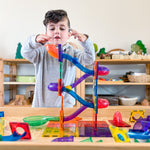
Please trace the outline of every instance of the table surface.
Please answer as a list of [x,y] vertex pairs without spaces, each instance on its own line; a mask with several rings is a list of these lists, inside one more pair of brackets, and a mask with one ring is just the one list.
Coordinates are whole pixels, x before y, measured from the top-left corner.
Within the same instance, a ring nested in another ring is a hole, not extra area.
[[[146,150],[150,149],[150,143],[136,143],[132,140],[131,139],[131,143],[118,143],[114,142],[114,139],[109,137],[92,137],[93,142],[81,142],[79,141],[89,138],[87,137],[76,137],[74,138],[74,142],[50,142],[55,138],[53,137],[40,137],[43,132],[43,131],[46,126],[46,123],[45,125],[37,127],[36,128],[30,127],[30,130],[32,138],[31,140],[21,140],[14,142],[5,142],[1,141],[0,144],[0,149],[11,150],[17,150],[21,149],[26,150],[34,149],[39,150],[49,150],[47,149],[56,150],[80,150],[78,149],[87,150],[109,150],[107,149],[116,150],[122,150],[126,149],[130,150],[134,148],[136,148],[136,150],[142,149]],[[27,116],[40,115],[58,116],[60,108],[31,108],[25,107],[27,108],[21,107],[1,107],[0,110],[5,112],[5,135],[10,135],[11,133],[10,129],[9,124],[10,121],[15,122],[22,122],[22,119]],[[132,106],[125,107],[121,107],[111,106],[107,108],[99,110],[98,118],[99,122],[104,120],[108,123],[108,120],[112,120],[113,115],[116,111],[120,111],[122,115],[123,121],[127,121],[128,123],[129,118],[128,118],[131,112],[131,110],[136,109],[145,110],[145,116],[149,114],[150,112],[150,107],[137,107],[130,107]],[[92,116],[92,110],[91,109],[87,109],[82,113],[78,116],[83,118],[83,120],[91,120]],[[64,115],[68,115],[72,113],[77,109],[73,108],[67,108],[65,109],[64,110]],[[97,143],[98,140],[103,140],[103,142]]]

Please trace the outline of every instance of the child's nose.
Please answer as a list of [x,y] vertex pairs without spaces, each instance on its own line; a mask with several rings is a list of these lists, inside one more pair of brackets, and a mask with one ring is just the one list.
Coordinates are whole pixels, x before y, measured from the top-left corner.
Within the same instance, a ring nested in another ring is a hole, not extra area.
[[55,33],[59,33],[60,32],[59,28],[56,28],[55,31]]

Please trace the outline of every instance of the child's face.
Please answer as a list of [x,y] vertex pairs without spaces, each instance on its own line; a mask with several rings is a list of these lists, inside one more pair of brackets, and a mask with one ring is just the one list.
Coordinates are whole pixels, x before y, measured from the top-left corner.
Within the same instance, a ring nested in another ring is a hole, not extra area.
[[67,40],[70,38],[71,34],[69,31],[68,22],[68,21],[65,17],[64,19],[60,21],[57,23],[53,23],[51,22],[47,24],[47,29],[46,33],[51,39],[50,38],[50,43],[57,45],[59,44],[63,45],[66,44]]

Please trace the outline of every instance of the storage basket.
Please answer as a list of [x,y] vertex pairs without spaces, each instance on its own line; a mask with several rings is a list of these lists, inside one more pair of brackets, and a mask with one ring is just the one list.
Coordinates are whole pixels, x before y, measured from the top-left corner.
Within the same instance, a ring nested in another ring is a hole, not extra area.
[[128,80],[131,82],[144,83],[150,82],[150,75],[137,75],[139,76],[135,75],[128,75]]
[[136,104],[138,97],[119,97],[119,101],[121,105],[130,106],[132,106]]

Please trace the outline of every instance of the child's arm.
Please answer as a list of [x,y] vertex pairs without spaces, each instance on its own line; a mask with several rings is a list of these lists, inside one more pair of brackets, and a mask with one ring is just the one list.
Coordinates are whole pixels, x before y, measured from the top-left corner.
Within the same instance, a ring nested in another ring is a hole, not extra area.
[[43,34],[38,34],[40,35],[34,35],[29,37],[23,46],[22,50],[21,48],[21,53],[23,57],[33,63],[37,63],[39,60],[39,56],[43,53],[40,51],[42,51],[44,46],[42,45],[46,42],[49,41],[49,37],[48,36]]
[[71,30],[72,34],[70,35],[74,36],[74,38],[78,40],[82,46],[84,50],[85,51],[78,51],[78,49],[75,53],[75,57],[77,57],[78,58],[80,63],[84,65],[90,65],[94,63],[95,59],[95,52],[94,47],[92,42],[87,35],[80,33],[79,33],[76,31],[72,29]]
[[39,34],[38,36],[37,34],[35,41],[38,43],[44,44],[50,40],[50,37],[44,34]]
[[72,29],[71,30],[71,36],[74,36],[74,38],[79,40],[81,42],[85,42],[86,41],[88,37],[85,35],[81,33],[78,33],[76,30]]

